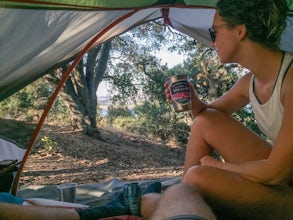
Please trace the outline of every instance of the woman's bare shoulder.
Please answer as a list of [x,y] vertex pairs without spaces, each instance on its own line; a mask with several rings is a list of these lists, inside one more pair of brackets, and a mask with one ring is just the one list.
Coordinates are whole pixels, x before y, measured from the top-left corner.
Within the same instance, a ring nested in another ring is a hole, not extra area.
[[237,82],[234,87],[235,87],[234,90],[239,91],[236,93],[241,94],[242,94],[242,96],[248,97],[249,95],[249,90],[251,78],[254,75],[250,72],[246,74],[241,77]]

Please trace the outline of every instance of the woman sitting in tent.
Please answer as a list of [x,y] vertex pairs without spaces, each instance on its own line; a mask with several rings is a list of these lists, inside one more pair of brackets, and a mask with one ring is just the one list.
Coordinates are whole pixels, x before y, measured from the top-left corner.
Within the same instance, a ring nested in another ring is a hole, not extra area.
[[[239,80],[228,92],[211,104],[203,103],[193,91],[192,96],[192,114],[194,118],[187,148],[183,182],[195,185],[199,188],[204,197],[212,207],[233,219],[293,219],[293,188],[288,187],[293,175],[293,70],[292,62],[293,54],[280,50],[279,46],[281,35],[286,26],[287,2],[283,0],[220,0],[217,4],[217,10],[210,33],[214,46],[222,63],[239,63],[250,71]],[[269,138],[270,142],[265,140],[231,117],[232,113],[239,110],[251,102],[255,118],[261,131]],[[211,156],[214,149],[223,156],[225,163],[218,161]],[[170,91],[166,88],[166,96],[170,101]]]

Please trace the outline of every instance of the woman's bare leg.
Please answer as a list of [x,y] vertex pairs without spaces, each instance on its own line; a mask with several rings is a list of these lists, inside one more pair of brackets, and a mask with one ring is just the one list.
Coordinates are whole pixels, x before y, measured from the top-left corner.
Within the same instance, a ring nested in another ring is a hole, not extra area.
[[[220,111],[212,109],[207,109],[199,114],[195,119],[192,126],[186,152],[185,161],[183,182],[193,184],[200,187],[198,188],[214,207],[219,207],[227,210],[234,209],[237,215],[239,212],[239,205],[246,211],[250,209],[253,205],[262,205],[260,202],[262,197],[266,198],[267,204],[270,204],[270,199],[276,194],[280,193],[258,183],[252,182],[234,174],[211,167],[197,166],[201,158],[206,155],[211,155],[213,149],[217,150],[224,158],[228,162],[239,162],[266,158],[269,154],[272,146],[256,134],[234,119]],[[251,191],[252,198],[249,194],[244,193],[247,187]],[[254,215],[250,215],[251,219],[255,219]],[[207,172],[203,172],[206,168]],[[239,184],[238,186],[234,184]],[[289,188],[285,190],[290,190]]]
[[188,170],[182,180],[184,183],[193,184],[198,188],[211,207],[215,208],[216,212],[225,215],[234,220],[238,219],[261,220],[265,219],[267,220],[271,219],[273,220],[280,219],[285,220],[293,219],[293,188],[285,185],[279,186],[268,186],[254,182],[240,176],[217,168],[204,166],[194,166]]
[[154,193],[150,193],[143,196],[142,195],[141,202],[141,214],[143,218],[147,220],[150,219],[156,209],[160,199],[161,199],[161,194]]
[[210,220],[214,220],[216,219],[211,209],[204,200],[201,195],[199,191],[194,186],[186,184],[177,184],[172,186],[171,186],[162,194],[161,198],[158,203],[154,214],[151,219],[154,220],[159,220],[166,219],[177,216],[198,216]]
[[192,125],[186,152],[184,170],[184,174],[192,165],[198,165],[201,158],[206,155],[211,155],[213,149],[217,150],[227,162],[240,162],[265,158],[269,155],[271,147],[269,144],[256,134],[236,120],[220,111],[213,109],[206,109],[197,116],[195,118]]
[[79,220],[79,216],[75,209],[63,208],[48,207],[42,206],[31,206],[19,205],[4,203],[0,203],[0,219],[11,220],[65,220]]

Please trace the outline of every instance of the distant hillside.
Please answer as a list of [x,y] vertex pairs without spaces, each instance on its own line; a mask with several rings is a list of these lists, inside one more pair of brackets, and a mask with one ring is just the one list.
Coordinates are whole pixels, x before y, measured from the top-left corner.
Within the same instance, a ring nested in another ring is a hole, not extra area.
[[22,146],[27,146],[32,135],[34,130],[35,130],[36,123],[31,123],[20,121],[15,120],[11,119],[6,119],[0,118],[0,135],[5,137],[14,141]]
[[112,103],[111,97],[109,96],[99,96],[97,97],[98,103],[100,106],[103,105],[108,105]]

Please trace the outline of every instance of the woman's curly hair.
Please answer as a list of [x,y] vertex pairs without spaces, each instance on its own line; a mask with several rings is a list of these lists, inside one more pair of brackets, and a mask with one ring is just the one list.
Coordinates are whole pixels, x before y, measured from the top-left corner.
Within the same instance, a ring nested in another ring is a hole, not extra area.
[[227,0],[221,0],[217,2],[217,7],[219,14],[223,19],[226,22],[231,26],[235,26],[241,24],[245,24],[247,31],[247,35],[251,40],[259,43],[269,48],[274,49],[279,49],[280,42],[282,33],[286,27],[287,21],[287,14],[289,10],[289,6],[292,0]]

